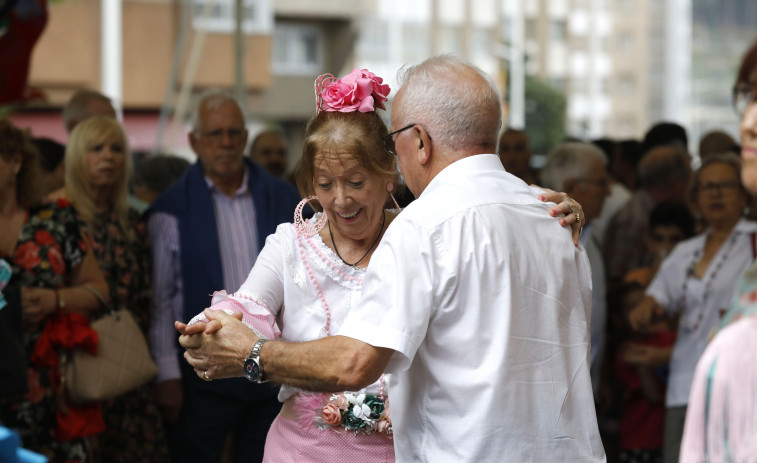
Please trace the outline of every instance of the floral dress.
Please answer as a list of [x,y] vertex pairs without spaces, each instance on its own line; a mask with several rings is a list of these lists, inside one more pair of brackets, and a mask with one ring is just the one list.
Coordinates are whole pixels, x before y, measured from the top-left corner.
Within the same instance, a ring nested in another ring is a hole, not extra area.
[[[149,327],[149,307],[151,295],[151,272],[149,246],[147,240],[145,223],[140,219],[136,211],[131,209],[129,219],[129,232],[134,234],[130,240],[123,231],[114,213],[99,215],[96,219],[97,227],[86,228],[92,237],[94,253],[108,284],[110,298],[115,309],[129,309],[147,338]],[[103,415],[106,427],[105,431],[97,436],[95,453],[97,462],[164,462],[170,460],[165,431],[154,397],[153,383],[148,384],[103,403]],[[106,314],[104,310],[92,316],[95,320]]]
[[[72,273],[83,261],[87,248],[82,237],[75,212],[64,200],[54,204],[49,204],[29,209],[14,253],[8,257],[0,251],[0,256],[11,264],[14,284],[42,288],[62,288],[69,285]],[[52,462],[86,462],[90,451],[88,441],[85,437],[62,441],[57,438],[57,402],[56,391],[59,385],[58,368],[42,365],[30,360],[28,364],[28,380],[29,390],[23,397],[0,399],[0,420],[6,426],[18,431],[24,447],[47,456]],[[29,360],[47,324],[53,316],[39,323],[25,326],[23,338],[26,356]]]

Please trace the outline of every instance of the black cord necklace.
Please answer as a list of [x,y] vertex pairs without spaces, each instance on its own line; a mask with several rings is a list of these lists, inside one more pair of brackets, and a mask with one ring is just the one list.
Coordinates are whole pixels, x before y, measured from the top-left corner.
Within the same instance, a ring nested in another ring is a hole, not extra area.
[[328,227],[331,240],[333,248],[337,255],[345,264],[354,268],[361,262],[365,259],[370,252],[377,243],[383,232],[386,218],[386,213],[382,210],[382,223],[378,234],[371,245],[363,256],[356,262],[351,264],[344,260],[340,254],[334,240],[332,231],[330,221],[328,221]]

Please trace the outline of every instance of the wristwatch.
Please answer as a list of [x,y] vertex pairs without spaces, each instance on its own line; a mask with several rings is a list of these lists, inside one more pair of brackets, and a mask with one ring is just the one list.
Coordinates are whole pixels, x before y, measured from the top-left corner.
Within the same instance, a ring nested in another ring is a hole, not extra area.
[[263,370],[260,361],[260,353],[262,346],[268,340],[260,338],[254,345],[248,357],[244,362],[244,374],[247,379],[252,382],[259,383],[259,384],[265,382]]

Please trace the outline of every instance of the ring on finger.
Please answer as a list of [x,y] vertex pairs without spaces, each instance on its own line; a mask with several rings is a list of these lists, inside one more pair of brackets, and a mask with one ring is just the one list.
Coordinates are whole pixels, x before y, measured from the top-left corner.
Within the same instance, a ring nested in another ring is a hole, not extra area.
[[212,381],[212,378],[209,377],[207,371],[207,370],[203,372],[203,376],[202,378],[206,381]]

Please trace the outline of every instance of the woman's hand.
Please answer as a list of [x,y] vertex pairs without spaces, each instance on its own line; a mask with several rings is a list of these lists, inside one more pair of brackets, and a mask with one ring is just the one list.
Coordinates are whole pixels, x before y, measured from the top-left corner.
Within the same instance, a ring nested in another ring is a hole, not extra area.
[[585,223],[585,217],[581,205],[576,201],[571,198],[564,192],[558,192],[535,185],[532,185],[545,191],[538,198],[544,202],[553,202],[557,204],[550,210],[550,214],[553,218],[565,213],[565,217],[560,218],[559,221],[562,226],[571,226],[574,244],[578,246],[581,231]]
[[639,366],[655,368],[663,366],[669,363],[672,352],[672,347],[658,347],[630,342],[623,354],[622,359],[628,363]]
[[37,323],[43,320],[51,314],[57,309],[56,304],[56,297],[55,290],[43,288],[29,287],[22,287],[21,291],[22,307],[22,316],[25,321],[33,323]]

